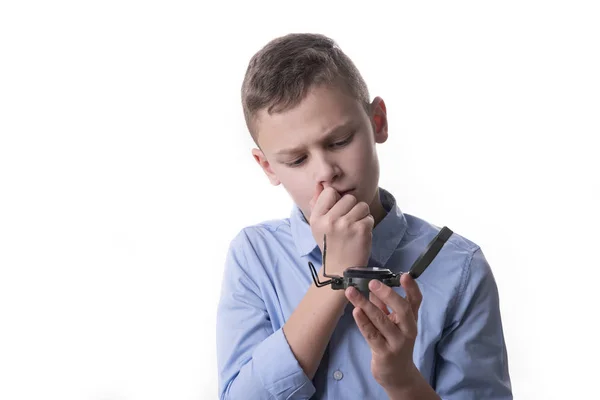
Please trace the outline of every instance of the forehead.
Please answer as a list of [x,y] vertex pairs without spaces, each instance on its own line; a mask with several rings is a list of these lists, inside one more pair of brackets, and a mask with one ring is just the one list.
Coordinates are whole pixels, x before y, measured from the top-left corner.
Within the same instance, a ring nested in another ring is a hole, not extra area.
[[347,124],[351,125],[361,123],[366,117],[366,113],[360,102],[342,90],[335,87],[318,86],[310,89],[299,105],[286,111],[269,115],[265,109],[258,112],[256,118],[256,127],[259,145],[266,152],[275,152],[281,149],[286,148],[307,145],[320,140],[328,132],[341,125]]

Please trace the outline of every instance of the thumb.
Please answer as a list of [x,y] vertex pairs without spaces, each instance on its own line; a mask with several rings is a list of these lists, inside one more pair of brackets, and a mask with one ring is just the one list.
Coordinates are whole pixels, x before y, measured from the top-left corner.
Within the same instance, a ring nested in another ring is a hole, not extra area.
[[418,313],[422,300],[422,294],[416,282],[408,273],[404,273],[401,277],[401,285],[405,290],[406,298],[410,305],[414,316],[416,321],[418,317]]

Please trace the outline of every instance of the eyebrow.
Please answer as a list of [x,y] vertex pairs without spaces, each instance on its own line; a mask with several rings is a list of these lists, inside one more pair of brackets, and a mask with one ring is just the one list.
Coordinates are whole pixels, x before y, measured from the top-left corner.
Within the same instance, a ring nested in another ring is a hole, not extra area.
[[[347,121],[333,128],[328,132],[324,136],[319,142],[326,142],[341,131],[345,130],[355,125],[354,121]],[[291,155],[296,154],[303,150],[304,146],[297,146],[297,147],[286,149],[281,150],[275,153],[276,156],[287,155]]]

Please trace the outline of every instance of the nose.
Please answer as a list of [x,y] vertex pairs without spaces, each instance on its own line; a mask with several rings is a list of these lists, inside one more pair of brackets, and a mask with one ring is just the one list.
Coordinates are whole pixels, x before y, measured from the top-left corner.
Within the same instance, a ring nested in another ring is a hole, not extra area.
[[319,183],[323,184],[323,188],[329,186],[339,177],[340,173],[340,169],[332,158],[325,155],[321,155],[323,156],[315,157],[314,169],[315,167],[315,180]]

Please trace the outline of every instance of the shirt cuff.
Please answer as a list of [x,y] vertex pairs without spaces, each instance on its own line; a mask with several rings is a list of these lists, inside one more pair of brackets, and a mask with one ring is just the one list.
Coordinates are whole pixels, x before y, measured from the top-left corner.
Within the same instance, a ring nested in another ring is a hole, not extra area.
[[265,388],[277,399],[309,399],[315,392],[315,388],[311,381],[302,369],[290,348],[282,328],[280,328],[261,343],[255,350],[252,357],[255,369]]

